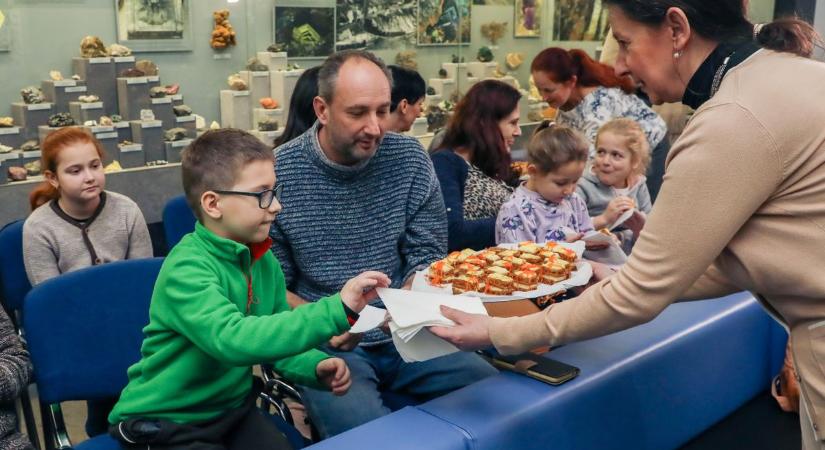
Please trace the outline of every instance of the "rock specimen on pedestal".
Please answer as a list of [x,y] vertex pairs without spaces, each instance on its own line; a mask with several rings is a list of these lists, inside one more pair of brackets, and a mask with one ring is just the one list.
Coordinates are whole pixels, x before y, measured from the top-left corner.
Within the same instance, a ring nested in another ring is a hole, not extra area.
[[166,85],[165,87],[165,91],[167,95],[174,95],[178,93],[180,88],[180,84],[174,83],[176,84]]
[[10,146],[0,144],[0,154],[5,154],[9,153],[14,149]]
[[4,117],[0,117],[0,128],[6,128],[13,127],[14,125],[14,121],[13,117],[6,116]]
[[146,76],[146,74],[142,71],[136,68],[132,67],[131,67],[121,71],[118,76],[121,77],[129,78],[140,77]]
[[122,117],[118,114],[113,114],[111,117],[111,119],[113,123],[117,123],[122,121]]
[[8,179],[11,181],[23,181],[27,179],[27,172],[24,167],[14,166],[10,166],[7,171]]
[[441,68],[438,70],[438,74],[439,78],[444,79],[445,79],[449,76],[446,70],[447,69]]
[[150,87],[149,94],[150,98],[162,98],[166,96],[166,87],[156,86],[151,88]]
[[506,66],[511,70],[515,70],[523,64],[524,60],[524,55],[519,52],[511,52],[506,55],[505,60]]
[[164,140],[169,142],[178,141],[186,139],[187,135],[187,131],[185,128],[175,127],[164,132]]
[[116,159],[109,164],[104,167],[104,173],[107,173],[121,171],[122,167]]
[[404,50],[397,53],[395,60],[396,65],[411,70],[416,71],[418,70],[418,66],[416,58],[417,54],[416,50]]
[[433,86],[428,86],[426,90],[426,95],[436,95],[436,91]]
[[487,46],[483,46],[478,49],[477,55],[477,60],[481,62],[489,62],[493,60],[494,56],[491,49]]
[[60,81],[64,79],[64,78],[61,72],[57,70],[51,70],[49,73],[50,79],[54,81]]
[[132,51],[127,47],[121,44],[113,43],[108,48],[108,52],[110,56],[117,57],[121,57],[128,56],[132,55]]
[[88,95],[82,95],[78,97],[78,101],[84,103],[92,103],[99,102],[100,98],[96,95],[92,94]]
[[41,170],[41,160],[36,160],[28,163],[24,164],[24,167],[26,171],[28,176],[36,176],[40,174]]
[[84,127],[94,127],[98,126],[98,122],[95,120],[86,120],[83,124]]
[[257,127],[259,131],[277,131],[279,128],[279,122],[273,119],[265,119],[258,122]]
[[98,123],[102,126],[113,126],[113,120],[108,116],[104,116],[106,115],[100,117]]
[[152,61],[147,59],[143,59],[136,62],[135,64],[135,68],[143,72],[147,76],[154,76],[158,75],[159,71],[157,65]]
[[23,151],[33,151],[40,150],[40,146],[38,141],[36,140],[28,140],[21,145],[20,149]]
[[92,58],[109,56],[105,46],[99,37],[90,35],[83,38],[80,45],[81,56],[85,58]]
[[222,49],[236,45],[236,34],[228,19],[230,14],[229,10],[224,9],[222,10],[217,10],[213,12],[214,26],[211,36],[210,44],[213,49]]
[[149,109],[141,109],[140,112],[140,120],[143,121],[151,121],[155,120],[155,116],[153,110]]
[[269,67],[261,62],[258,58],[254,57],[249,59],[246,66],[246,70],[250,71],[254,71],[261,72],[269,71]]
[[278,53],[285,52],[286,50],[286,45],[282,43],[274,43],[270,45],[269,45],[266,50],[268,52],[274,53]]
[[246,82],[239,74],[236,73],[231,75],[227,78],[227,82],[232,90],[240,91],[244,91],[248,89],[248,86]]
[[21,94],[23,101],[27,104],[36,104],[43,103],[45,99],[42,91],[38,87],[34,86],[29,86],[21,90]]
[[175,105],[177,106],[173,106],[173,111],[175,115],[175,116],[180,117],[188,116],[192,114],[192,108],[186,105]]
[[212,121],[209,127],[210,130],[216,130],[221,128],[220,124],[216,121]]
[[279,106],[278,101],[270,97],[264,97],[259,100],[260,105],[265,109],[275,109]]
[[72,116],[68,113],[63,112],[61,113],[57,113],[50,116],[46,124],[50,127],[59,127],[72,126],[76,124]]

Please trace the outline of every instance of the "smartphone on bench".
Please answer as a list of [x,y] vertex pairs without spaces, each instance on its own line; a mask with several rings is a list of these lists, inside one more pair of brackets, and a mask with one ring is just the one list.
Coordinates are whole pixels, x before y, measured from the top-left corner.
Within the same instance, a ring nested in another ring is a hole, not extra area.
[[532,353],[525,353],[517,355],[505,356],[497,354],[493,355],[488,354],[486,355],[490,360],[493,365],[500,369],[517,372],[546,383],[553,385],[559,385],[576,377],[580,372],[579,368],[539,355]]

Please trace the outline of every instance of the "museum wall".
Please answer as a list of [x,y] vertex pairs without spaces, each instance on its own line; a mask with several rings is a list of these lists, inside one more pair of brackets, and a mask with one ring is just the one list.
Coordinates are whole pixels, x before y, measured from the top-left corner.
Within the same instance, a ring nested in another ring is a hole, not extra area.
[[[814,24],[816,28],[820,35],[825,36],[825,1],[818,1],[815,9],[815,13]],[[817,52],[818,59],[825,60],[825,49],[819,48]]]
[[[162,84],[180,83],[185,102],[208,121],[219,120],[219,91],[226,88],[226,76],[244,67],[248,57],[265,48],[273,41],[273,10],[277,0],[241,0],[237,3],[228,3],[224,0],[197,0],[192,2],[192,26],[194,41],[193,51],[168,53],[161,52],[139,53],[137,59],[149,58],[159,66]],[[4,82],[0,84],[0,115],[9,115],[11,102],[20,100],[20,89],[29,85],[40,85],[51,69],[60,70],[66,78],[72,75],[71,58],[79,55],[79,43],[85,35],[98,35],[107,45],[116,41],[115,0],[8,0],[6,10],[12,37],[9,52],[0,52],[0,73],[4,73]],[[543,32],[542,38],[513,38],[513,6],[474,5],[472,9],[472,43],[466,46],[416,47],[419,70],[425,79],[435,78],[442,62],[449,62],[454,53],[468,61],[474,60],[479,47],[491,44],[480,35],[480,24],[492,21],[508,21],[508,26],[504,36],[493,51],[495,58],[502,66],[505,54],[517,50],[525,55],[525,63],[513,74],[525,88],[530,60],[542,48],[553,45],[583,48],[594,54],[599,42],[552,42],[551,37],[554,5],[551,0],[542,10],[541,17]],[[209,37],[213,26],[212,11],[217,9],[227,9],[231,12],[230,20],[237,34],[238,46],[218,53],[209,46]],[[769,21],[773,10],[774,0],[751,0],[751,15],[755,21]],[[280,6],[334,6],[334,0],[277,1]],[[399,49],[383,49],[376,52],[388,62],[393,62]],[[295,62],[307,67],[318,64],[322,59],[303,59]],[[817,17],[822,32],[825,12],[820,10]]]

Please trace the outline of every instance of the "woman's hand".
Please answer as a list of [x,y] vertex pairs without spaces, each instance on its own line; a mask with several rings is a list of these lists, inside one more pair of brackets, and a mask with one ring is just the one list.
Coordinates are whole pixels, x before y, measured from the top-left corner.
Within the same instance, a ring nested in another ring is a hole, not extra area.
[[437,336],[451,343],[460,349],[466,351],[471,351],[489,347],[492,345],[488,329],[488,325],[491,318],[488,316],[476,314],[471,314],[442,305],[440,308],[442,315],[456,323],[455,327],[449,327],[435,326],[429,327],[430,331]]

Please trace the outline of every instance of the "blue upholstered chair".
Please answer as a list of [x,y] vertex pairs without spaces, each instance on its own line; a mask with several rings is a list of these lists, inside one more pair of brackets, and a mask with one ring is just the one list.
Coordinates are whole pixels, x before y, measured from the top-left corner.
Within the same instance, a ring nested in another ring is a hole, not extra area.
[[168,249],[170,249],[180,241],[184,235],[194,230],[196,219],[191,209],[188,204],[184,195],[180,195],[169,200],[164,208],[162,216],[164,230]]

